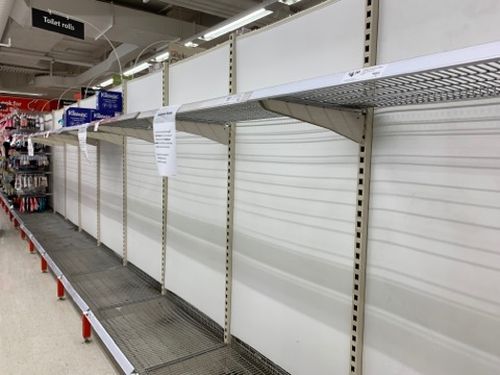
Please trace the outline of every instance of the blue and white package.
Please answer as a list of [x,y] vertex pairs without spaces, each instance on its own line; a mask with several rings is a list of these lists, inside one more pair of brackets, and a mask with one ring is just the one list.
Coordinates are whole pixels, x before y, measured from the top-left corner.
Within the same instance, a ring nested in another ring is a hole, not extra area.
[[110,118],[114,116],[112,114],[108,114],[102,113],[96,110],[93,110],[92,113],[92,121],[97,121]]
[[117,114],[121,114],[123,110],[123,97],[121,92],[107,91],[97,91],[97,97],[96,110],[102,114],[108,114],[114,116]]
[[68,127],[73,126],[89,123],[92,121],[92,109],[75,107],[70,107],[65,111],[64,118],[64,126]]

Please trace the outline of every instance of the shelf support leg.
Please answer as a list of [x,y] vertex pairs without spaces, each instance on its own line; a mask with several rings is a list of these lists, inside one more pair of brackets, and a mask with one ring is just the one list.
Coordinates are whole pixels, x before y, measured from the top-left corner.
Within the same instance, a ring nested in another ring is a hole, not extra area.
[[43,256],[41,256],[41,272],[43,273],[47,273],[48,267],[48,266],[47,262]]
[[65,142],[64,145],[64,153],[63,157],[64,171],[64,216],[67,221],[68,216],[67,215],[67,146]]
[[[365,126],[362,142],[359,149],[358,164],[358,181],[356,201],[355,238],[354,259],[352,305],[350,356],[349,375],[362,375],[363,371],[364,332],[365,312],[366,277],[367,257],[368,229],[372,150],[374,111],[372,107],[366,111]],[[379,4],[379,0],[365,0],[365,34],[364,57],[364,67],[376,65]]]
[[[168,221],[168,177],[162,177],[162,217],[161,250],[161,293],[165,296],[167,292],[166,283],[167,247]],[[163,80],[162,101],[163,106],[167,106],[169,103],[169,67],[170,59],[163,63],[163,69],[162,76]]]
[[[233,259],[233,235],[234,201],[234,191],[236,147],[236,123],[230,123],[227,128],[229,132],[228,137],[228,153],[227,176],[227,199],[226,222],[226,237],[225,274],[225,300],[224,323],[224,343],[228,345],[231,344],[231,326],[232,304]],[[229,41],[230,45],[229,54],[230,52],[229,71],[229,94],[236,94],[236,34],[232,33]]]
[[84,340],[85,343],[89,343],[91,340],[91,324],[88,318],[87,313],[82,313],[82,336]]
[[28,249],[30,253],[34,253],[35,251],[35,247],[33,241],[29,240],[28,245]]
[[81,152],[81,148],[82,147],[78,146],[77,170],[78,175],[77,180],[77,188],[78,210],[78,231],[81,232],[82,230],[82,219],[81,221],[82,215],[82,187],[81,189],[82,183],[82,179],[81,177],[82,173]]
[[100,213],[101,203],[101,142],[99,139],[96,146],[96,182],[96,234],[97,246],[100,246],[101,242],[101,217]]
[[57,296],[59,300],[63,300],[65,296],[65,289],[60,276],[59,278],[58,276],[57,281]]
[[122,208],[122,219],[123,227],[122,225],[123,235],[122,263],[125,267],[128,262],[128,225],[127,221],[128,217],[127,211],[128,209],[127,205],[128,201],[127,193],[128,195],[127,182],[127,138],[125,135],[123,138],[122,153],[122,191],[123,195]]

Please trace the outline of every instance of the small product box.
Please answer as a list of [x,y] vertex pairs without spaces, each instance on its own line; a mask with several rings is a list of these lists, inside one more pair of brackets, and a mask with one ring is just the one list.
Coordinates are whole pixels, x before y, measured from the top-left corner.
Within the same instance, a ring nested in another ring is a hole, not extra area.
[[89,123],[92,121],[92,114],[93,110],[88,108],[70,107],[65,111],[64,118],[64,126],[68,127],[73,126]]
[[99,113],[114,116],[122,113],[123,109],[123,97],[121,92],[105,91],[102,90],[97,92],[97,98],[96,109]]

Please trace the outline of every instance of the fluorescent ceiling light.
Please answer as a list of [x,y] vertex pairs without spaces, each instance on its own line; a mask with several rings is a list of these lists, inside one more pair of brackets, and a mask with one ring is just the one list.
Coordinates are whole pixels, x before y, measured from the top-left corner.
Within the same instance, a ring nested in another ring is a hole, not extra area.
[[170,54],[169,54],[168,50],[167,52],[162,53],[154,57],[154,61],[158,62],[159,63],[164,61],[168,59]]
[[129,69],[124,72],[123,73],[124,76],[130,76],[147,69],[150,67],[150,64],[146,62],[144,62]]
[[94,90],[98,90],[102,87],[98,86],[92,86],[92,89]]
[[43,96],[46,95],[42,93],[24,92],[18,91],[4,90],[0,90],[0,93],[5,94],[17,95],[32,96]]
[[109,78],[111,79],[108,79],[100,83],[98,86],[102,87],[106,87],[112,85],[114,81],[113,78]]
[[197,47],[200,45],[191,41],[189,41],[185,43],[184,46],[186,47],[195,48],[193,47]]
[[299,2],[303,0],[279,0],[279,2],[287,5],[290,6]]
[[251,13],[236,20],[207,33],[203,35],[202,39],[208,41],[235,30],[243,26],[251,23],[265,17],[273,12],[264,8],[261,8],[256,11]]

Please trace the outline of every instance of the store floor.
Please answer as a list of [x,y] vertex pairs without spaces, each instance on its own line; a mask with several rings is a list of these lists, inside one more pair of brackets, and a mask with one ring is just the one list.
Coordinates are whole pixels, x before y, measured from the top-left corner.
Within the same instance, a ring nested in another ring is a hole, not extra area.
[[56,284],[52,274],[41,274],[40,269],[40,259],[38,255],[30,254],[27,249],[27,243],[20,239],[19,232],[14,230],[4,213],[0,211],[0,374],[5,375],[75,375],[86,374],[101,375],[112,375],[119,374],[99,343],[95,341],[85,345],[81,337],[81,323],[80,316],[69,300],[58,301],[56,297]]

